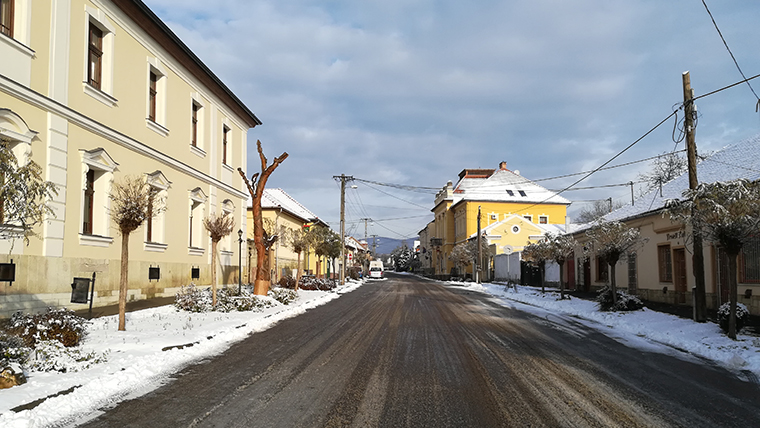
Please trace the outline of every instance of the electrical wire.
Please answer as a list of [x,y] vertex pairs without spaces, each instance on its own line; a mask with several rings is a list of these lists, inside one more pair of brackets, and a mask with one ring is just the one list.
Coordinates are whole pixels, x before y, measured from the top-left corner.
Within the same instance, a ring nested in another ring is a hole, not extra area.
[[736,67],[740,74],[745,80],[748,86],[753,94],[757,100],[756,107],[756,113],[760,107],[760,98],[752,87],[738,63],[737,59],[735,57],[722,33],[717,24],[714,18],[705,1],[706,0],[702,0],[702,4],[703,4],[715,28],[723,43],[731,57]]

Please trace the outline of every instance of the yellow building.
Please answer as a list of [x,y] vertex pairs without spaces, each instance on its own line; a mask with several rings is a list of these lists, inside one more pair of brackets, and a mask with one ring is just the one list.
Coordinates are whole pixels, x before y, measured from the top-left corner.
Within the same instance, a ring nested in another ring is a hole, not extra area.
[[[0,242],[0,262],[14,262],[16,277],[14,283],[0,282],[0,317],[18,310],[36,310],[50,305],[82,308],[69,303],[73,277],[89,277],[96,272],[94,306],[117,302],[121,238],[109,215],[111,187],[125,176],[142,176],[166,198],[166,211],[130,235],[130,300],[173,295],[176,289],[193,281],[202,285],[210,282],[210,243],[201,221],[210,213],[232,213],[238,225],[245,229],[247,192],[235,168],[246,165],[246,131],[262,122],[140,0],[62,0],[54,1],[4,0],[0,32],[0,134],[11,140],[20,162],[30,159],[42,166],[44,178],[58,185],[58,196],[49,203],[55,212],[38,231],[41,239],[33,238],[29,246],[8,240]],[[237,247],[231,237],[221,243],[222,283],[237,283]]]
[[[277,230],[279,237],[270,250],[270,256],[269,263],[272,283],[276,283],[283,276],[296,277],[299,257],[293,250],[287,238],[288,232],[302,229],[306,225],[327,227],[328,226],[309,210],[282,189],[275,188],[273,189],[264,189],[262,197],[262,216],[265,223],[265,228],[271,232]],[[315,255],[313,249],[308,252],[302,252],[300,256],[302,274],[322,274],[326,271]],[[255,274],[255,247],[250,243],[248,253],[249,277],[252,281]],[[253,236],[253,218],[251,201],[249,197],[248,204],[248,235],[249,243]]]
[[451,181],[437,193],[433,210],[434,220],[426,229],[433,273],[441,275],[448,274],[454,264],[447,258],[455,246],[477,236],[479,210],[481,233],[485,232],[489,243],[492,247],[492,255],[504,253],[505,247],[518,252],[530,242],[534,242],[549,231],[563,232],[566,219],[566,210],[570,201],[521,176],[518,171],[507,170],[506,162],[501,162],[498,169],[464,169],[459,175],[459,180],[455,186]]

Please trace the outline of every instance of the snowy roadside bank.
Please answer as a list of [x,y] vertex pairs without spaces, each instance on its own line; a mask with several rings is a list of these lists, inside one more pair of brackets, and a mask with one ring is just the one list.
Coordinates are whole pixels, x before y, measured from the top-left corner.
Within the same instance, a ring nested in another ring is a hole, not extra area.
[[[302,314],[307,310],[324,304],[360,287],[364,283],[347,281],[346,285],[329,292],[299,290],[299,300],[288,305],[283,305],[275,301],[275,305],[261,312],[195,313],[179,312],[171,305],[127,313],[127,331],[117,332],[118,316],[103,317],[92,320],[82,347],[83,351],[107,355],[107,361],[78,372],[27,372],[28,380],[26,384],[0,391],[0,427],[39,427],[68,420],[132,396],[145,393],[161,385],[169,376],[190,364],[221,353],[234,343],[254,333],[268,329],[282,320]],[[49,398],[32,409],[16,411],[11,410],[64,391],[65,394]]]
[[[475,284],[471,283],[465,286],[468,290],[479,291],[495,297],[505,305],[509,305],[513,302],[525,303],[517,308],[530,312],[531,306],[545,309],[557,313],[561,313],[592,321],[615,330],[616,334],[624,334],[636,338],[643,338],[714,361],[733,371],[748,371],[754,374],[755,382],[760,375],[760,337],[738,334],[736,341],[729,339],[715,323],[698,323],[672,315],[646,309],[629,312],[599,312],[596,302],[574,298],[559,300],[559,292],[550,291],[542,294],[539,288],[520,286],[507,288],[504,284],[493,283],[485,284]],[[448,282],[447,285],[462,286],[462,282]]]

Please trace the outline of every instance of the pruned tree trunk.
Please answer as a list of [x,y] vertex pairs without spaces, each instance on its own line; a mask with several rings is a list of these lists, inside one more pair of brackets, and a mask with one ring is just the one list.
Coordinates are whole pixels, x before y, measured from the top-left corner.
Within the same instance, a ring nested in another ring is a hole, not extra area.
[[261,142],[257,140],[257,148],[261,164],[261,173],[255,173],[249,181],[241,168],[237,169],[245,183],[252,198],[252,211],[254,223],[254,244],[257,252],[256,257],[257,261],[256,274],[256,278],[254,282],[254,294],[259,295],[267,295],[270,285],[270,280],[269,267],[265,266],[266,256],[268,249],[264,241],[264,232],[261,202],[262,195],[268,178],[280,163],[285,160],[289,155],[285,151],[280,157],[276,157],[271,165],[267,166],[268,162],[263,152]]
[[738,253],[728,252],[727,250],[728,262],[729,290],[729,322],[728,337],[735,340],[736,338],[736,313],[738,297],[737,284],[737,263]]
[[618,263],[614,262],[616,263],[610,263],[610,287],[612,295],[612,304],[614,308],[617,302],[616,277],[616,264]]
[[125,321],[126,305],[128,289],[128,261],[129,251],[128,247],[129,243],[129,238],[130,232],[122,232],[122,245],[121,252],[120,275],[119,300],[119,320],[118,331],[125,331]]
[[559,264],[559,268],[560,272],[559,271],[560,292],[560,296],[561,300],[565,300],[564,289],[564,280],[563,276],[564,270],[564,265],[565,261],[564,260],[560,260],[558,264]]
[[302,268],[301,263],[301,252],[297,252],[297,271],[295,281],[295,290],[298,290],[301,277]]
[[217,304],[217,280],[218,282],[217,273],[217,255],[218,241],[212,241],[212,247],[211,262],[212,270],[211,274],[212,290],[212,307],[216,308]]

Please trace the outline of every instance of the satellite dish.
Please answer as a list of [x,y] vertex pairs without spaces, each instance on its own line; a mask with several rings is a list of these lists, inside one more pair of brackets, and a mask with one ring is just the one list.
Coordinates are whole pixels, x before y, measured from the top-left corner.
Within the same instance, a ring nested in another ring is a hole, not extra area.
[[506,254],[508,255],[513,253],[514,249],[511,245],[506,245],[502,247],[505,255]]

